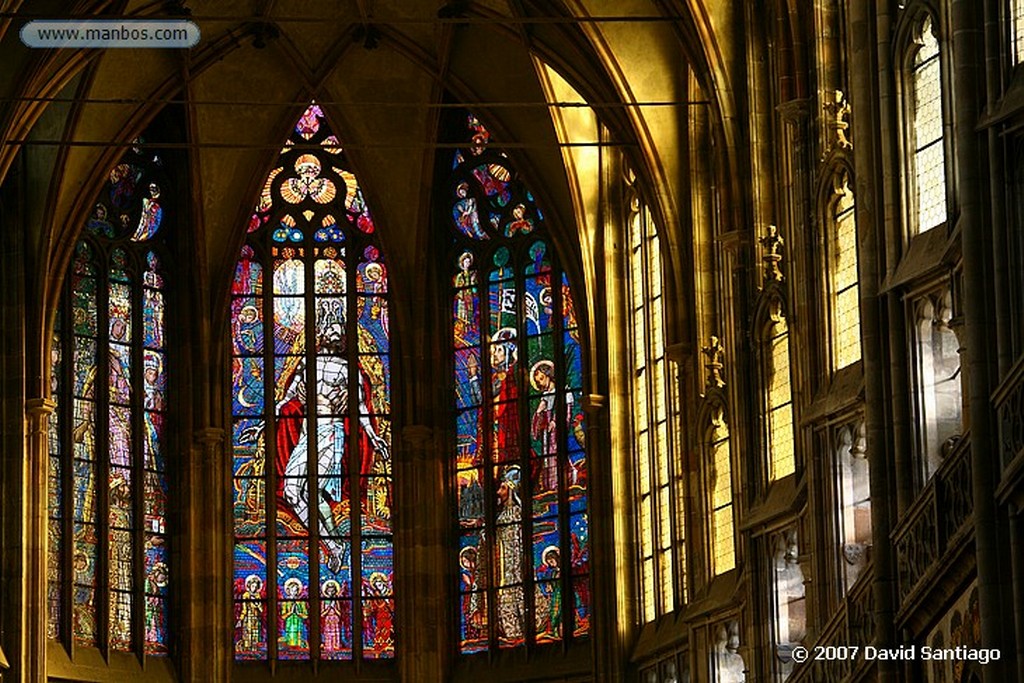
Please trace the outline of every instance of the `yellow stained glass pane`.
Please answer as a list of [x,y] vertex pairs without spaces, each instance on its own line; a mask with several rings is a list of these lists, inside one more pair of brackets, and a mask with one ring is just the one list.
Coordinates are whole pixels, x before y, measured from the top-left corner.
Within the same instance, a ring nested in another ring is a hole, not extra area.
[[731,503],[732,497],[731,468],[729,440],[722,440],[714,444],[712,448],[713,458],[713,482],[711,486],[712,490],[712,507],[716,509]]
[[635,446],[637,461],[637,477],[640,493],[644,495],[650,492],[652,488],[650,464],[650,450],[648,442],[648,430],[643,430],[636,434]]
[[837,367],[843,368],[861,359],[859,300],[859,288],[855,285],[839,293],[836,299],[836,335]]
[[713,541],[714,545],[713,560],[713,571],[717,575],[735,568],[735,552],[732,513],[732,505],[713,512]]
[[650,621],[656,616],[655,603],[655,575],[653,558],[643,561],[643,602],[645,621]]
[[791,404],[787,404],[774,409],[770,414],[771,429],[770,436],[771,442],[770,479],[774,481],[793,473],[795,469],[794,439]]
[[660,576],[661,600],[661,608],[662,612],[666,612],[670,610],[674,607],[674,593],[671,550],[665,550],[659,554],[658,568]]
[[669,489],[666,485],[658,490],[659,548],[663,550],[671,547],[671,521],[670,494]]

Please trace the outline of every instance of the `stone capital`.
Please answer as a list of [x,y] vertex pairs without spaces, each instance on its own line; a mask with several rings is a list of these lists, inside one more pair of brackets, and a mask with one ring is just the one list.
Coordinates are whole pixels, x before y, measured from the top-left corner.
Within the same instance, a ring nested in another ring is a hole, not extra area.
[[51,415],[55,412],[57,405],[56,401],[46,398],[33,398],[26,401],[26,414],[31,417],[38,418]]

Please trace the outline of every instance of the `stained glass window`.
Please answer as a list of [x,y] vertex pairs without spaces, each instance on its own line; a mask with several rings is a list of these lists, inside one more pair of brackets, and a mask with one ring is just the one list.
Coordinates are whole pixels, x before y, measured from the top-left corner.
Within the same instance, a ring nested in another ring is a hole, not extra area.
[[916,203],[915,219],[917,230],[923,232],[946,222],[946,191],[943,113],[940,52],[930,16],[926,15],[923,19],[918,31],[915,51],[912,59],[910,84],[912,121],[909,129],[913,139],[915,178],[913,197]]
[[784,317],[778,314],[768,328],[768,338],[763,349],[765,364],[765,377],[766,381],[768,466],[769,481],[775,481],[793,473],[795,469],[795,453],[792,396],[790,372],[790,350],[788,326]]
[[646,622],[674,609],[677,601],[683,599],[683,569],[675,567],[677,557],[680,565],[685,557],[682,522],[674,531],[673,519],[682,518],[683,490],[674,435],[678,430],[678,403],[673,400],[677,378],[675,365],[668,362],[665,349],[664,310],[660,240],[650,211],[637,196],[632,196],[628,219],[629,247],[627,287],[629,302],[633,372],[631,385],[633,434],[637,504],[640,573],[641,619]]
[[166,311],[164,206],[168,187],[161,157],[139,141],[110,172],[74,251],[51,341],[51,393],[58,405],[50,424],[48,583],[49,636],[76,645],[160,655],[168,653],[167,596],[169,581],[167,537],[166,417],[168,378],[165,326]]
[[460,544],[455,561],[459,577],[459,649],[463,654],[563,641],[588,634],[590,618],[586,440],[581,339],[572,289],[547,236],[544,215],[506,154],[490,146],[490,133],[476,117],[465,113],[452,126],[462,146],[452,157],[445,201],[453,247],[451,259],[455,450],[452,457]]
[[236,265],[231,298],[233,457],[235,656],[238,660],[337,660],[393,658],[394,642],[389,287],[388,268],[377,244],[373,219],[347,158],[318,105],[312,104],[303,113],[266,181],[250,219],[247,238]]
[[719,407],[712,416],[708,442],[710,458],[706,461],[711,470],[708,479],[710,518],[710,538],[712,575],[718,575],[731,570],[735,567],[735,538],[733,514],[733,488],[731,472],[731,455],[729,431],[724,412]]
[[861,354],[856,222],[854,212],[854,196],[849,187],[847,174],[843,173],[839,179],[838,196],[835,204],[833,230],[831,237],[829,266],[832,285],[832,300],[834,324],[834,351],[836,368],[843,368],[861,359]]

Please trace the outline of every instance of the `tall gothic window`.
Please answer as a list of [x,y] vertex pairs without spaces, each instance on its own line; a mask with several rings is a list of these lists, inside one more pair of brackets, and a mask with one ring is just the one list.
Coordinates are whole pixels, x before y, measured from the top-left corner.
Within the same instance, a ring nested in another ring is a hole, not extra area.
[[301,116],[267,179],[253,213],[235,273],[231,299],[234,532],[235,657],[239,660],[393,658],[393,575],[388,270],[376,243],[374,222],[345,155],[318,105],[312,104]]
[[590,618],[587,487],[581,339],[572,290],[549,240],[544,216],[507,155],[489,145],[490,133],[476,117],[463,111],[451,126],[460,147],[451,158],[443,203],[450,242],[455,441],[452,462],[459,535],[456,563],[459,577],[459,650],[464,653],[565,641],[588,634]]
[[829,271],[831,310],[832,314],[834,367],[838,369],[848,366],[861,359],[859,297],[856,223],[854,213],[854,196],[849,186],[849,178],[846,172],[841,172],[835,179],[831,226],[826,239],[827,258],[826,263]]
[[917,232],[923,232],[945,223],[947,218],[943,108],[940,51],[931,16],[925,14],[917,27],[910,65],[909,81],[906,85],[909,96],[908,105],[909,125],[908,129],[913,152],[913,182],[911,191],[912,219]]
[[49,636],[74,645],[158,655],[168,653],[167,601],[168,579],[166,450],[166,392],[168,380],[165,328],[165,199],[169,190],[161,157],[144,147],[141,138],[111,171],[75,248],[56,318],[52,343],[51,393],[58,405],[50,423],[48,590]]
[[773,302],[771,319],[764,331],[762,351],[763,359],[763,374],[765,383],[767,460],[769,481],[775,481],[795,472],[795,450],[790,358],[789,332],[786,320],[781,311],[781,302]]
[[736,563],[735,550],[735,536],[733,512],[733,491],[731,465],[730,435],[724,410],[719,407],[714,407],[706,440],[708,456],[705,461],[708,472],[706,487],[708,492],[709,538],[711,569],[711,575],[716,576],[733,569]]
[[915,340],[916,380],[917,390],[914,394],[918,428],[918,458],[922,477],[925,482],[938,470],[946,453],[962,430],[962,392],[959,342],[953,327],[952,297],[949,286],[945,286],[921,297],[913,306]]
[[665,349],[664,300],[662,289],[662,256],[656,226],[649,210],[632,189],[628,219],[629,255],[627,284],[629,303],[633,373],[631,388],[635,483],[638,506],[638,528],[640,572],[641,618],[644,623],[672,610],[683,597],[684,586],[675,583],[684,573],[675,569],[677,551],[680,564],[684,556],[682,528],[674,530],[673,520],[682,517],[683,494],[674,450],[678,416],[674,394],[675,366],[668,362]]

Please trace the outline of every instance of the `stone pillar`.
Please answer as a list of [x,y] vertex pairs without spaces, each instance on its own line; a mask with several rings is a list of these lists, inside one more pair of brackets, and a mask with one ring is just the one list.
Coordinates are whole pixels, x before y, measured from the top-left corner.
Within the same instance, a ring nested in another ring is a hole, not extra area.
[[[981,105],[976,84],[984,79],[979,4],[971,0],[954,0],[950,6],[950,42],[953,71],[946,80],[957,87],[952,91],[957,175],[957,193],[963,262],[963,309],[965,322],[966,390],[969,394],[975,539],[982,647],[998,648],[1005,653],[1010,652],[1012,628],[1008,560],[1005,556],[1008,531],[997,515],[995,489],[999,476],[999,458],[994,431],[995,417],[990,400],[996,368],[996,329],[989,310],[995,296],[990,279],[992,252],[991,225],[984,211],[987,164],[982,164],[981,139],[977,129]],[[985,675],[988,680],[1010,680],[1016,662],[1007,657],[987,664]]]
[[397,458],[393,463],[396,487],[397,515],[395,548],[397,619],[400,628],[396,630],[396,646],[401,653],[399,664],[401,680],[410,683],[445,680],[448,673],[448,639],[451,587],[445,585],[447,569],[454,560],[450,547],[445,541],[449,507],[446,498],[438,493],[446,490],[444,460],[434,436],[434,430],[424,425],[409,425],[402,429]]
[[206,428],[195,431],[189,459],[180,478],[179,501],[182,512],[180,520],[182,545],[179,565],[181,574],[175,582],[181,589],[180,625],[177,629],[182,655],[181,680],[193,682],[229,681],[233,653],[232,649],[231,560],[231,529],[228,525],[229,513],[224,506],[228,497],[227,464],[225,460],[225,435],[222,429]]
[[[878,290],[884,278],[885,228],[885,187],[876,179],[880,148],[874,134],[882,105],[876,95],[875,22],[870,3],[853,3],[848,18],[849,53],[847,63],[857,66],[850,69],[851,121],[854,165],[855,219],[857,224],[862,358],[865,386],[865,427],[871,498],[874,634],[865,634],[866,641],[888,646],[894,645],[895,633],[893,626],[895,583],[892,547],[889,539],[892,523],[890,472],[893,447],[886,426],[887,389],[885,384],[887,341],[884,331],[883,302]],[[894,681],[898,673],[890,662],[878,662],[879,680]]]
[[20,581],[21,605],[21,630],[20,647],[16,657],[22,683],[46,683],[46,630],[48,614],[46,598],[47,584],[47,556],[48,422],[56,407],[56,402],[45,398],[37,398],[26,401],[26,440],[21,479],[21,511],[23,522],[23,533],[21,541],[21,572]]

